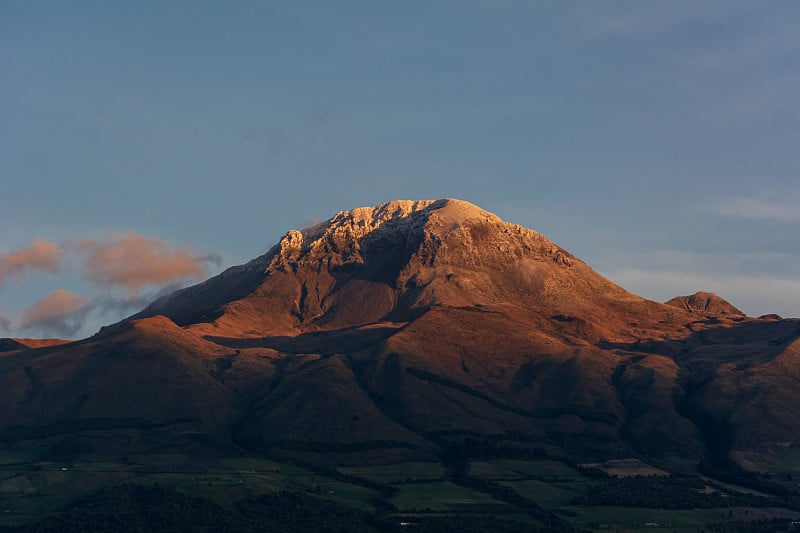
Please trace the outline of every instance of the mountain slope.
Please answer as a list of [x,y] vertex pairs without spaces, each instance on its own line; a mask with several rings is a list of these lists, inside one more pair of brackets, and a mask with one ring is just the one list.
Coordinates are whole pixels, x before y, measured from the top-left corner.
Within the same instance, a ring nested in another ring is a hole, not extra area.
[[53,338],[45,339],[17,338],[0,338],[0,352],[4,352],[32,348],[36,348],[66,344],[73,341],[68,340],[58,339]]

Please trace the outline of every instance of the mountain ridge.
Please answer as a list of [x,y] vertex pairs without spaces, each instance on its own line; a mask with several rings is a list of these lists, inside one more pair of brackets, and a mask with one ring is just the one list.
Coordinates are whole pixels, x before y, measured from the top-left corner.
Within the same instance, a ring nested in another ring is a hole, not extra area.
[[[432,305],[486,305],[515,298],[522,290],[528,298],[535,292],[552,302],[578,285],[584,300],[591,301],[597,293],[647,306],[644,299],[618,287],[539,233],[510,223],[465,201],[445,199],[436,201],[396,201],[339,213],[325,222],[304,230],[291,230],[270,250],[247,264],[231,268],[201,285],[181,291],[155,302],[134,317],[165,314],[182,326],[190,324],[205,334],[217,334],[227,330],[237,335],[246,334],[235,323],[249,322],[251,335],[300,332],[310,327],[334,327],[317,320],[336,306],[337,296],[367,298],[384,306],[372,320],[382,319],[393,310],[401,314]],[[254,308],[271,306],[279,306],[298,320],[287,318],[278,324],[255,325]],[[210,293],[217,293],[216,299],[201,312],[197,312],[197,295],[202,292],[207,300]],[[181,308],[181,298],[193,305],[193,316],[188,316]],[[356,269],[357,280],[346,286],[346,277]],[[577,272],[571,276],[562,275],[558,270]],[[259,305],[253,307],[250,302],[260,299]],[[307,280],[309,276],[317,277],[312,284]],[[354,317],[348,324],[353,325],[360,317]],[[491,276],[475,277],[487,271]]]

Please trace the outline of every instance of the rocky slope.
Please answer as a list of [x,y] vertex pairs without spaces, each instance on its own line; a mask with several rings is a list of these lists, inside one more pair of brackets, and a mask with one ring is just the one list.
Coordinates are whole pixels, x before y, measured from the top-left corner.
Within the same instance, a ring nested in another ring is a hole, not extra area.
[[697,313],[715,316],[735,316],[744,317],[744,313],[716,294],[707,292],[698,292],[692,295],[680,296],[671,299],[665,304],[685,310],[691,313]]

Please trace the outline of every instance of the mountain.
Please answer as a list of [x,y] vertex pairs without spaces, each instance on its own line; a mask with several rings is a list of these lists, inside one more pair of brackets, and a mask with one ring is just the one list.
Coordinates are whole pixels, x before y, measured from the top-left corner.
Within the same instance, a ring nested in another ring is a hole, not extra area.
[[701,291],[691,295],[675,297],[667,301],[666,304],[683,309],[691,313],[699,312],[698,313],[716,316],[724,315],[737,316],[743,317],[745,314],[724,299],[713,293]]
[[321,464],[357,464],[432,459],[455,447],[470,457],[551,457],[584,464],[631,457],[668,468],[764,472],[797,459],[800,431],[800,319],[749,318],[721,298],[706,292],[677,298],[664,304],[647,300],[622,289],[537,232],[504,221],[468,202],[449,199],[434,201],[399,201],[338,213],[328,221],[300,231],[291,230],[265,255],[156,301],[141,312],[88,338],[67,344],[0,352],[0,422],[6,442],[41,438],[44,446],[87,446],[110,453],[197,452],[236,450]]
[[54,338],[42,339],[20,338],[2,338],[0,341],[0,352],[43,347],[69,343],[72,341]]

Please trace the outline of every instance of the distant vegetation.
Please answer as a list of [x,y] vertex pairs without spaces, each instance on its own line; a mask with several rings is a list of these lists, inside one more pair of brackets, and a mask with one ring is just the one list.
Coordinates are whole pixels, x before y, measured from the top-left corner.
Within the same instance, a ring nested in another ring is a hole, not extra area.
[[[226,508],[203,499],[188,496],[160,485],[148,486],[126,484],[83,497],[59,514],[32,527],[18,528],[0,528],[0,532],[31,531],[37,533],[75,533],[115,531],[138,532],[170,531],[175,532],[224,532],[267,531],[276,533],[306,531],[333,532],[398,532],[407,530],[401,525],[401,520],[410,520],[414,527],[413,531],[432,532],[535,532],[543,529],[496,517],[460,516],[409,518],[383,516],[338,505],[307,494],[283,492],[244,499],[232,507]],[[566,524],[563,531],[573,530]],[[559,531],[550,527],[547,531]]]
[[775,496],[762,496],[741,492],[723,492],[708,484],[698,476],[638,476],[610,479],[597,485],[591,492],[576,499],[575,504],[593,506],[626,506],[671,509],[686,509],[748,506],[755,507],[777,507],[788,505],[799,510],[798,502],[779,498]]
[[[144,454],[127,457],[125,462],[92,462],[85,459],[96,454],[83,452],[71,439],[61,439],[55,450],[0,450],[0,532],[145,531],[412,531],[400,522],[414,524],[413,531],[582,531],[620,528],[629,531],[651,531],[655,522],[681,532],[793,531],[791,521],[800,518],[798,500],[789,494],[760,494],[746,488],[697,475],[611,477],[600,469],[548,460],[494,459],[475,461],[458,445],[444,448],[440,462],[335,467],[273,461],[256,457],[227,457]],[[54,452],[63,449],[72,457],[68,462],[52,462]]]
[[320,531],[399,531],[399,525],[373,515],[298,493],[284,492],[245,499],[231,508],[225,508],[201,498],[190,497],[160,485],[146,486],[126,484],[83,497],[57,516],[46,520],[32,529],[37,532],[143,531],[197,531],[220,532],[261,531],[288,532],[316,529]]
[[40,439],[60,435],[91,431],[118,429],[151,429],[186,423],[199,423],[203,420],[198,417],[183,417],[160,422],[150,422],[137,418],[92,418],[59,420],[37,425],[22,425],[10,426],[0,429],[0,442],[12,442],[27,439]]

